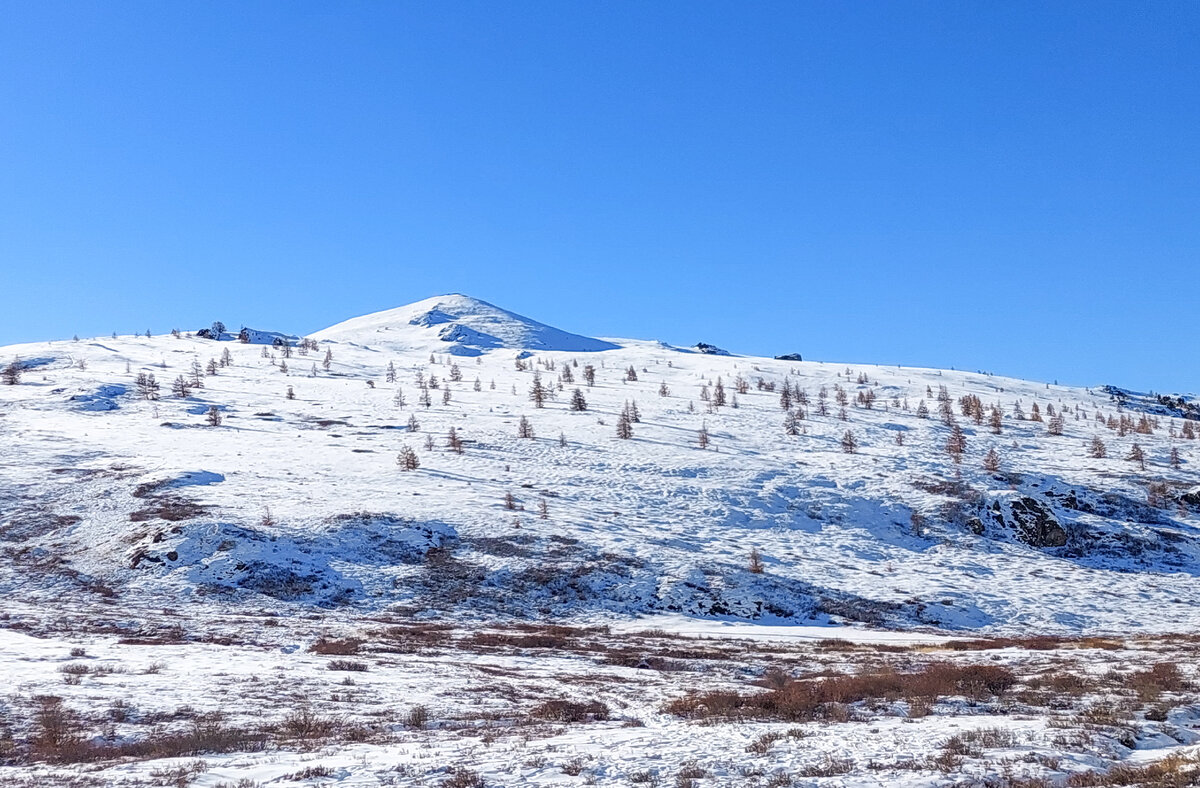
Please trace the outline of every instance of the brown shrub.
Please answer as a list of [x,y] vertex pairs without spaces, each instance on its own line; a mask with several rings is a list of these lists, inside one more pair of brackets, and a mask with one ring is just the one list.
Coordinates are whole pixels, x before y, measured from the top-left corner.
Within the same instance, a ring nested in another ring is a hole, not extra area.
[[388,653],[415,653],[425,648],[448,644],[452,640],[453,626],[440,624],[421,624],[417,625],[395,626],[371,634],[385,643],[384,645],[376,647],[376,651]]
[[1106,771],[1092,771],[1073,774],[1067,778],[1065,785],[1074,788],[1089,788],[1093,786],[1138,786],[1142,788],[1176,788],[1180,786],[1196,785],[1200,774],[1197,768],[1200,763],[1195,756],[1171,755],[1143,766],[1119,764]]
[[405,724],[409,727],[418,730],[424,729],[429,720],[429,712],[426,706],[418,704],[412,707],[404,719]]
[[466,769],[459,769],[448,779],[441,784],[443,788],[485,788],[486,784],[481,776],[474,772]]
[[584,703],[565,700],[552,700],[539,705],[530,712],[530,716],[539,719],[562,722],[582,722],[607,720],[609,716],[609,707],[601,701],[589,701]]
[[1147,670],[1136,672],[1129,676],[1127,680],[1127,685],[1138,693],[1139,698],[1145,702],[1152,702],[1157,700],[1163,692],[1178,692],[1188,688],[1188,684],[1183,678],[1176,664],[1172,663],[1157,663]]
[[63,763],[77,763],[122,758],[154,759],[192,756],[210,753],[254,751],[262,748],[267,738],[265,734],[226,726],[218,715],[202,716],[193,721],[191,729],[174,732],[157,732],[143,739],[110,743],[85,738],[78,716],[62,704],[61,697],[41,696],[34,699],[36,705],[29,751],[32,759]]
[[331,660],[327,665],[327,669],[333,671],[341,671],[364,672],[368,671],[369,667],[367,663],[350,660]]
[[1012,672],[1000,666],[982,665],[957,666],[949,663],[932,663],[913,673],[898,673],[889,668],[875,672],[832,677],[815,680],[794,680],[768,692],[745,695],[729,690],[690,695],[665,704],[666,712],[693,718],[719,717],[794,720],[833,719],[849,719],[848,704],[870,699],[887,699],[936,698],[943,695],[960,695],[980,700],[1005,693],[1016,681]]
[[280,726],[281,731],[286,735],[300,739],[307,739],[324,738],[333,734],[341,725],[339,720],[328,717],[324,717],[305,704],[293,710],[285,717]]
[[1146,720],[1158,722],[1166,721],[1170,710],[1170,706],[1159,705],[1146,710],[1144,715]]
[[908,700],[908,718],[915,719],[922,718],[927,716],[933,711],[933,705],[930,699],[926,698],[917,697]]
[[804,778],[832,777],[846,774],[853,770],[853,761],[835,758],[827,755],[821,763],[806,767],[798,772],[797,776]]
[[489,648],[499,648],[503,647],[518,648],[562,648],[571,644],[570,639],[554,635],[545,636],[535,635],[518,635],[505,633],[485,632],[476,632],[464,641],[462,645]]
[[860,650],[860,646],[851,641],[835,638],[826,638],[818,641],[816,645],[819,649],[823,650],[845,652]]
[[784,738],[784,734],[777,732],[770,732],[762,735],[746,747],[746,751],[755,754],[764,754],[768,752],[772,743]]
[[174,522],[196,518],[207,514],[208,510],[202,505],[194,501],[179,496],[166,496],[158,498],[151,498],[148,507],[132,512],[128,518],[133,522],[143,522],[154,519],[161,519]]
[[279,779],[290,781],[299,781],[323,777],[331,777],[335,775],[335,771],[329,767],[317,765],[307,767],[293,774],[286,775]]
[[1009,729],[997,727],[970,730],[962,734],[962,739],[970,744],[986,749],[999,749],[1016,747],[1017,741],[1016,735]]
[[1070,643],[1068,639],[1060,637],[1045,635],[1035,635],[1021,638],[986,638],[967,640],[952,640],[941,644],[938,648],[956,651],[972,651],[1014,648],[1020,648],[1030,650],[1052,650],[1061,648]]
[[321,637],[307,649],[312,653],[337,656],[349,656],[357,654],[362,644],[360,640],[352,638],[342,639],[329,639]]
[[1087,674],[1067,671],[1053,671],[1029,679],[1027,683],[1031,689],[1039,689],[1044,688],[1054,692],[1078,697],[1088,693],[1098,691],[1102,682],[1099,678]]
[[38,696],[33,699],[35,706],[33,732],[30,743],[32,756],[36,759],[63,762],[73,762],[80,759],[79,755],[86,747],[78,718],[57,696]]

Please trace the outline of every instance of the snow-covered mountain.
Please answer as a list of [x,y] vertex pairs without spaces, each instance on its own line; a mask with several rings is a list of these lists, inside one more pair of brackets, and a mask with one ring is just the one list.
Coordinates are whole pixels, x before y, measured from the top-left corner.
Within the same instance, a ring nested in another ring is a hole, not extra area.
[[40,605],[75,596],[162,605],[266,601],[274,605],[391,607],[463,616],[590,617],[652,612],[752,619],[1025,630],[1184,630],[1200,625],[1200,487],[1193,424],[1181,404],[959,371],[793,361],[682,350],[651,341],[594,339],[567,333],[466,296],[450,295],[346,321],[296,343],[273,347],[185,335],[137,336],[37,343],[0,349],[0,359],[19,358],[19,383],[0,387],[0,541],[0,591],[8,599]]
[[573,334],[551,327],[477,299],[458,293],[423,300],[409,305],[351,319],[315,333],[312,338],[319,341],[344,342],[373,346],[393,352],[409,352],[414,351],[444,353],[457,356],[477,356],[486,351],[503,349],[550,352],[594,352],[617,349],[614,343]]

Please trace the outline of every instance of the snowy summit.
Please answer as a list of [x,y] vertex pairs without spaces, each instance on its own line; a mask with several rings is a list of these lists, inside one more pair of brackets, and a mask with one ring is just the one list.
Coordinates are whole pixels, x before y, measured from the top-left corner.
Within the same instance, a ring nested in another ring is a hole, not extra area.
[[591,352],[615,349],[620,346],[610,342],[569,333],[500,308],[484,301],[459,293],[430,298],[397,308],[350,319],[313,334],[315,340],[358,344],[400,352],[417,350],[463,356],[478,356],[484,351],[502,349],[552,352]]

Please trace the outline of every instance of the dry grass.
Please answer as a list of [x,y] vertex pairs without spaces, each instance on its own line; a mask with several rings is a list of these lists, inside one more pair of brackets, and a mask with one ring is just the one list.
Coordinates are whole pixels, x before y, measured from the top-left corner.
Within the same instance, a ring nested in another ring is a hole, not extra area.
[[607,705],[599,701],[578,702],[566,700],[552,700],[541,704],[530,711],[530,716],[537,719],[551,721],[572,723],[608,720],[610,712]]
[[208,753],[257,751],[263,747],[267,738],[266,733],[249,731],[224,725],[218,716],[198,717],[188,730],[173,732],[156,731],[153,736],[137,740],[124,740],[110,743],[86,737],[83,723],[77,714],[64,705],[61,698],[50,696],[39,696],[34,699],[35,707],[32,730],[27,749],[30,759],[58,763],[76,763],[123,758],[151,759],[192,756]]
[[1137,693],[1140,700],[1144,702],[1156,702],[1164,692],[1178,692],[1191,689],[1191,685],[1184,680],[1178,666],[1174,663],[1163,662],[1155,664],[1146,670],[1136,672],[1124,678],[1127,685]]
[[784,738],[784,734],[777,732],[770,732],[762,735],[746,747],[746,751],[753,754],[766,754],[774,742]]
[[132,512],[128,518],[133,522],[143,522],[155,519],[165,520],[171,522],[176,522],[200,517],[208,513],[208,509],[202,505],[192,500],[178,496],[148,497],[149,503],[145,508]]
[[1019,638],[1004,637],[963,640],[953,640],[934,645],[923,645],[915,648],[921,651],[978,651],[1014,648],[1026,650],[1041,651],[1064,649],[1084,649],[1117,650],[1125,648],[1125,644],[1118,639],[1098,637],[1074,637],[1043,635],[1033,635]]
[[295,773],[284,776],[278,779],[289,781],[298,781],[307,780],[324,777],[331,777],[335,775],[335,771],[329,767],[317,765],[307,767]]
[[1106,771],[1093,771],[1074,774],[1067,778],[1065,785],[1074,788],[1090,788],[1094,786],[1139,786],[1139,788],[1179,788],[1200,784],[1200,760],[1195,756],[1172,755],[1144,766],[1136,766],[1119,764]]
[[327,665],[327,669],[331,671],[365,672],[369,670],[368,664],[360,661],[337,659],[339,660],[331,660]]
[[459,769],[448,779],[441,784],[442,788],[485,788],[486,784],[482,777],[476,773],[466,769]]
[[992,665],[971,665],[959,666],[948,663],[933,663],[911,673],[899,673],[889,668],[855,675],[843,675],[814,680],[789,680],[782,686],[763,693],[751,694],[723,691],[694,694],[669,702],[665,708],[666,712],[693,719],[716,718],[806,721],[820,719],[839,721],[849,719],[848,704],[870,699],[907,700],[918,698],[931,699],[943,696],[963,696],[976,700],[984,700],[1005,693],[1016,681],[1014,674],[1006,668]]
[[797,772],[796,776],[804,778],[813,778],[832,777],[850,773],[854,768],[854,762],[847,759],[841,759],[826,755],[820,763],[807,767]]
[[268,724],[256,730],[228,725],[219,714],[198,715],[181,708],[174,718],[190,719],[186,728],[169,730],[157,725],[144,737],[109,740],[89,734],[86,720],[54,696],[36,696],[31,702],[33,707],[27,740],[13,743],[12,750],[21,754],[20,760],[65,764],[124,759],[150,760],[232,752],[256,752],[273,743],[285,741],[324,741],[336,736],[341,741],[363,741],[367,736],[366,729],[346,723],[339,718],[322,715],[307,706],[296,708],[277,724]]
[[355,638],[337,639],[328,639],[322,636],[309,647],[309,652],[318,654],[336,656],[352,656],[358,653],[363,642]]

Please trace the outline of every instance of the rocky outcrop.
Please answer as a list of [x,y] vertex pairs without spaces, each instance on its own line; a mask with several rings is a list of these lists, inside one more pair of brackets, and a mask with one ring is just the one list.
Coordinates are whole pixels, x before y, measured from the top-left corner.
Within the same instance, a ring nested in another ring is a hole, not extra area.
[[990,528],[1009,531],[1020,541],[1037,548],[1057,548],[1067,544],[1067,532],[1059,522],[1050,506],[1041,500],[1017,493],[996,495],[983,509],[981,520],[991,519]]

